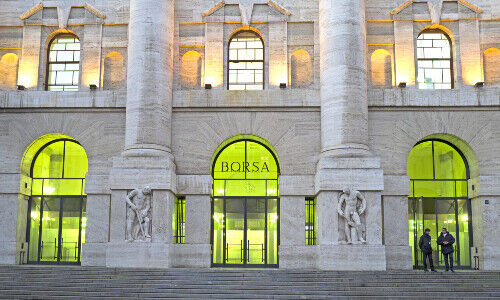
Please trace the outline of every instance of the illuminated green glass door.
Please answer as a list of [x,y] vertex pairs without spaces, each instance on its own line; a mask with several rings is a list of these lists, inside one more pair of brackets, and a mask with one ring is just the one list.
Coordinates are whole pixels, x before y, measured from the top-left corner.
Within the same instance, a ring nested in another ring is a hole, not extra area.
[[279,213],[278,208],[279,199],[262,197],[258,198],[243,197],[239,198],[213,198],[212,207],[212,264],[215,266],[277,266],[278,262],[278,217]]
[[68,197],[44,196],[42,197],[31,197],[30,202],[30,218],[29,223],[30,227],[28,236],[29,248],[28,261],[31,263],[79,263],[81,255],[81,245],[84,240],[84,233],[86,224],[85,211],[85,197]]

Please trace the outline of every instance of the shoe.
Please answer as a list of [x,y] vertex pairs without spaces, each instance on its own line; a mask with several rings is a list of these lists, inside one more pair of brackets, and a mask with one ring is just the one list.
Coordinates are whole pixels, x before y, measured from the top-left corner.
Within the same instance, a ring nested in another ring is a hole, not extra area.
[[445,272],[448,272],[449,270],[447,268]]
[[438,272],[434,269],[430,270],[433,272]]
[[452,270],[451,268],[451,272],[454,272],[453,268]]
[[426,269],[424,269],[424,272],[430,272]]

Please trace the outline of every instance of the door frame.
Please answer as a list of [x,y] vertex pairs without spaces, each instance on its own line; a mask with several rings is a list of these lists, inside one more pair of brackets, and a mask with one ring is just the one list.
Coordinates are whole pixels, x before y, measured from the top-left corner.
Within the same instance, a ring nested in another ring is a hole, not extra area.
[[[280,197],[278,196],[211,196],[211,203],[210,241],[211,247],[211,267],[232,268],[279,268],[279,256],[280,234]],[[247,199],[265,199],[265,232],[264,230],[265,238],[265,256],[267,261],[267,251],[268,247],[267,232],[267,222],[268,200],[273,199],[277,200],[277,221],[278,219],[277,228],[277,251],[276,256],[277,264],[247,264],[247,251],[248,253],[247,244]],[[244,199],[244,243],[242,251],[243,251],[243,264],[226,264],[226,224],[227,226],[226,217],[226,200]],[[214,239],[214,199],[222,199],[223,203],[224,216],[223,229],[223,245],[224,249],[223,254],[223,263],[213,263]]]
[[[81,265],[82,233],[82,221],[85,195],[33,195],[29,197],[27,213],[26,239],[27,247],[27,264],[50,265]],[[64,210],[63,207],[64,199],[78,199],[80,202],[79,231],[78,236],[77,261],[61,261],[62,253],[61,255],[62,231],[62,222]],[[40,253],[41,247],[43,226],[42,225],[44,198],[59,198],[59,217],[58,242],[56,246],[57,248],[57,261],[41,261]],[[33,198],[34,197],[40,198],[40,212],[39,235],[37,249],[38,247],[37,261],[30,261],[29,257],[29,253],[31,214],[31,209]]]

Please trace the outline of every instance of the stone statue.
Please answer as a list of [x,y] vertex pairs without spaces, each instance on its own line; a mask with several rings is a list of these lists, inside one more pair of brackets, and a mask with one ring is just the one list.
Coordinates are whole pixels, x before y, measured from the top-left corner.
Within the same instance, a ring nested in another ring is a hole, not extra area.
[[129,193],[126,198],[127,207],[128,207],[127,213],[126,230],[126,239],[130,242],[137,240],[144,241],[150,241],[151,237],[150,233],[151,211],[151,204],[152,192],[151,187],[147,186],[142,189],[136,189]]
[[346,188],[340,195],[338,205],[338,214],[344,218],[345,222],[345,233],[347,241],[347,244],[357,244],[366,242],[363,236],[363,225],[360,216],[365,212],[366,208],[366,201],[363,195],[359,191]]

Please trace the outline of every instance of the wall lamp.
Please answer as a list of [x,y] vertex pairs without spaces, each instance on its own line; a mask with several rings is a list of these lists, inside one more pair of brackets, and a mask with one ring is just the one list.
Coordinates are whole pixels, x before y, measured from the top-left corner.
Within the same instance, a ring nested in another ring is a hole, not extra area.
[[93,84],[90,84],[89,87],[91,91],[96,91],[97,89],[97,85]]
[[26,89],[24,85],[17,85],[17,90],[22,91]]
[[287,86],[287,84],[285,83],[280,83],[279,87],[282,89],[285,89]]
[[406,82],[400,82],[398,86],[400,88],[406,88],[407,84]]
[[473,85],[477,88],[483,88],[484,86],[484,82],[478,82]]
[[212,85],[207,83],[206,85],[205,83],[205,89],[209,90],[212,89]]

